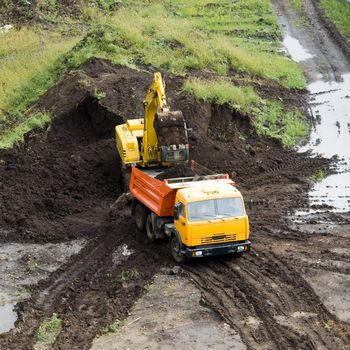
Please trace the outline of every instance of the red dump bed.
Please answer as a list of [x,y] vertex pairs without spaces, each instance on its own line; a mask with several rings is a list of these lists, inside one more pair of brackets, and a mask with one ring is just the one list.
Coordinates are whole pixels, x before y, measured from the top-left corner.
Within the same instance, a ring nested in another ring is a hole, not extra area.
[[134,197],[159,216],[174,216],[174,206],[176,193],[177,189],[171,188],[163,181],[154,178],[143,172],[135,167],[132,167],[132,170],[130,182],[130,190]]
[[174,216],[174,208],[176,193],[178,189],[201,184],[203,182],[199,180],[205,180],[207,183],[211,181],[225,183],[233,185],[235,184],[233,180],[231,180],[227,174],[217,174],[197,178],[199,179],[189,177],[163,180],[159,180],[136,168],[137,167],[132,167],[132,171],[130,181],[130,191],[134,197],[141,202],[153,212],[159,216]]

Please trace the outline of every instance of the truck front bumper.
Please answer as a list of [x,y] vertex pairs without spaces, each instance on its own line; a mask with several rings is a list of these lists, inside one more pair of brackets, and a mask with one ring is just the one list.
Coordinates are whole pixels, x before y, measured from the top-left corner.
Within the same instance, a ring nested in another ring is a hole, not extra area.
[[220,244],[201,246],[195,248],[183,247],[183,253],[189,258],[197,258],[209,256],[222,255],[228,254],[241,253],[249,251],[251,243],[248,239],[247,241],[230,243]]

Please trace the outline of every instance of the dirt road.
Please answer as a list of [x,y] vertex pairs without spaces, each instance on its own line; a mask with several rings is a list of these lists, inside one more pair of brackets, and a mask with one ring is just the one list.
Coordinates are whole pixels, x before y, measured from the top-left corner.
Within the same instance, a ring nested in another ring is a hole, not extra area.
[[[32,296],[18,306],[19,316],[15,329],[0,335],[0,349],[31,349],[36,342],[36,333],[41,323],[56,311],[62,320],[62,328],[52,348],[59,349],[88,349],[96,335],[117,318],[123,319],[132,305],[144,291],[144,287],[161,267],[173,265],[165,241],[153,246],[136,230],[127,208],[113,209],[113,204],[123,189],[121,171],[114,147],[113,126],[128,118],[142,115],[142,101],[146,82],[151,79],[151,74],[115,66],[103,60],[91,60],[44,96],[40,102],[41,106],[54,111],[56,116],[51,127],[39,133],[28,135],[24,145],[13,150],[0,152],[1,238],[2,242],[60,242],[82,237],[91,239],[86,246],[59,269],[33,288]],[[182,111],[194,132],[191,141],[191,155],[193,159],[215,171],[234,173],[235,178],[247,201],[254,200],[255,206],[249,213],[251,219],[253,252],[237,260],[226,258],[198,261],[184,268],[201,291],[205,302],[235,330],[249,349],[349,349],[350,339],[346,284],[330,285],[318,281],[333,281],[340,276],[347,281],[350,272],[349,213],[330,213],[304,217],[294,213],[295,208],[310,208],[307,195],[311,184],[305,178],[320,169],[326,169],[330,161],[283,149],[277,142],[258,137],[253,131],[247,118],[227,108],[200,102],[178,92],[183,78],[169,77],[167,84],[169,103]],[[308,76],[312,79],[319,74],[336,79],[347,70],[349,65],[339,46],[331,44],[321,19],[313,14],[312,2],[304,1],[315,25],[299,31],[319,51],[320,64],[309,63]],[[281,92],[277,85],[261,86],[261,93],[281,97],[293,106],[303,100],[303,94]],[[283,1],[275,1],[277,9],[286,19],[293,33],[298,32],[289,16],[292,11],[286,8]],[[93,95],[94,91],[105,91],[107,96],[99,101]],[[307,45],[310,56],[313,49]],[[91,82],[88,87],[82,80]]]

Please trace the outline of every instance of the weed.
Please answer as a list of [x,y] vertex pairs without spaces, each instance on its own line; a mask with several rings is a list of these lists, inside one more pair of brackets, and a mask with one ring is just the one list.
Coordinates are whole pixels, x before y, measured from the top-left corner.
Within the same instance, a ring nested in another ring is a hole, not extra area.
[[30,259],[27,261],[27,265],[26,269],[29,274],[32,274],[36,272],[39,267],[39,264],[37,260],[35,259]]
[[321,182],[326,176],[326,174],[324,170],[322,169],[318,169],[314,174],[308,177],[309,180],[315,183],[317,182]]
[[106,93],[101,91],[99,91],[95,88],[92,95],[98,100],[100,100],[106,97]]
[[38,330],[37,333],[37,337],[39,341],[44,343],[48,345],[52,345],[55,341],[58,334],[61,328],[61,324],[62,322],[61,320],[56,313],[53,313],[50,319],[46,321],[45,321],[40,325]]
[[302,8],[302,1],[300,0],[289,0],[293,8],[298,11],[301,12]]
[[81,79],[83,80],[79,80],[79,84],[83,87],[89,87],[91,85],[91,81],[88,79]]
[[28,287],[22,287],[10,292],[9,294],[13,297],[17,298],[20,297],[24,297],[28,295],[26,294],[31,294],[32,290]]
[[148,292],[153,284],[153,282],[149,282],[145,284],[144,283],[143,289],[147,292]]
[[103,333],[107,334],[114,333],[115,333],[123,326],[124,322],[118,319],[111,323],[113,324],[108,325],[104,328]]
[[119,281],[121,282],[125,282],[130,280],[137,279],[140,275],[137,269],[136,268],[132,268],[134,269],[125,270],[124,269],[119,277]]
[[311,27],[311,23],[309,18],[306,16],[301,15],[295,22],[296,26],[299,27],[309,28]]

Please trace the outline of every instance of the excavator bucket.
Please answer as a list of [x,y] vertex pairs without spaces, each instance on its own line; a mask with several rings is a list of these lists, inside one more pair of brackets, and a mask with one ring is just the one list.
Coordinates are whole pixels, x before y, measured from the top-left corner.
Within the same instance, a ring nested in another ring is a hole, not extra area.
[[162,162],[177,163],[188,161],[189,157],[189,150],[187,130],[186,123],[182,111],[174,111],[168,112],[160,112],[156,114],[155,121],[155,128],[158,139],[158,146],[161,147],[162,153]]

